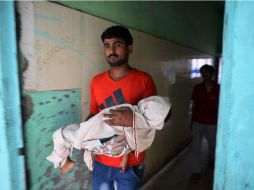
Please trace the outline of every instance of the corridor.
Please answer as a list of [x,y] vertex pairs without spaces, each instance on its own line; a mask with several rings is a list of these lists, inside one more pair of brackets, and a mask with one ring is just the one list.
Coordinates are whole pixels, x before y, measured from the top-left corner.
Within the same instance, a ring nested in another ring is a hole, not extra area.
[[145,184],[142,186],[141,190],[212,190],[213,184],[213,169],[208,167],[206,167],[207,160],[205,154],[206,156],[207,150],[207,144],[205,140],[203,140],[202,145],[202,172],[200,180],[196,183],[190,181],[190,177],[191,173],[190,169],[189,164],[191,161],[189,157],[189,152],[190,146],[187,147],[170,162],[159,172],[151,179]]

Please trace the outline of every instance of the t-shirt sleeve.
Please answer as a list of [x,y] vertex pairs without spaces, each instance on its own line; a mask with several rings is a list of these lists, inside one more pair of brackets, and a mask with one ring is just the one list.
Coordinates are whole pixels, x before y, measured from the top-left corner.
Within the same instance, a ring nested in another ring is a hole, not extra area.
[[99,107],[96,101],[96,98],[94,94],[94,90],[93,79],[90,85],[90,113],[94,114],[94,115],[98,113],[99,111]]
[[148,76],[145,81],[145,87],[143,95],[142,99],[143,97],[143,99],[151,96],[157,95],[157,92],[155,84],[152,78],[150,78],[152,77],[148,75]]

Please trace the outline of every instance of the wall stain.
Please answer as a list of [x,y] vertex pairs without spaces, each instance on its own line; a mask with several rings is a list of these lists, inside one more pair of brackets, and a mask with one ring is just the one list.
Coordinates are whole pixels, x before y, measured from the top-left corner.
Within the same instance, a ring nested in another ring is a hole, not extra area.
[[52,35],[48,32],[42,31],[40,29],[36,28],[34,29],[34,33],[37,37],[38,36],[45,38],[62,46],[66,49],[71,51],[72,52],[76,54],[82,59],[86,61],[88,63],[93,66],[100,67],[100,65],[95,63],[92,61],[90,59],[82,50],[77,48],[73,46],[73,44],[67,42]]
[[24,125],[26,122],[31,116],[33,112],[33,103],[32,98],[28,95],[22,95],[21,98],[21,104],[22,120]]
[[36,13],[35,15],[35,19],[39,20],[40,19],[50,21],[59,22],[60,20],[60,18],[55,16],[52,16],[44,15]]

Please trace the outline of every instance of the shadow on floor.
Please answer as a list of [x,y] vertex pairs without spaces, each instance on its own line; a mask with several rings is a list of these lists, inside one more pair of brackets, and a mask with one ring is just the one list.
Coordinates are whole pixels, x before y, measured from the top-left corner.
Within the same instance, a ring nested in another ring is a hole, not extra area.
[[169,163],[159,172],[155,176],[142,186],[141,190],[213,190],[213,175],[214,169],[211,167],[206,167],[207,163],[206,154],[208,150],[207,144],[205,140],[203,140],[202,145],[202,171],[200,180],[196,183],[191,182],[190,179],[191,172],[190,168],[190,164],[189,152],[190,146],[187,147]]

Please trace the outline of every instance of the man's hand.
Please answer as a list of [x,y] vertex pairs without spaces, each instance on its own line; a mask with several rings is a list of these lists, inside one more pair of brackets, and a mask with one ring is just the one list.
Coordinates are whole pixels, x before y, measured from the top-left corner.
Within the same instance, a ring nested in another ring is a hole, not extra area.
[[110,114],[104,114],[104,117],[110,118],[105,120],[104,121],[104,122],[111,126],[118,126],[129,127],[133,127],[133,113],[131,109],[127,107],[123,107],[116,110],[110,110]]

